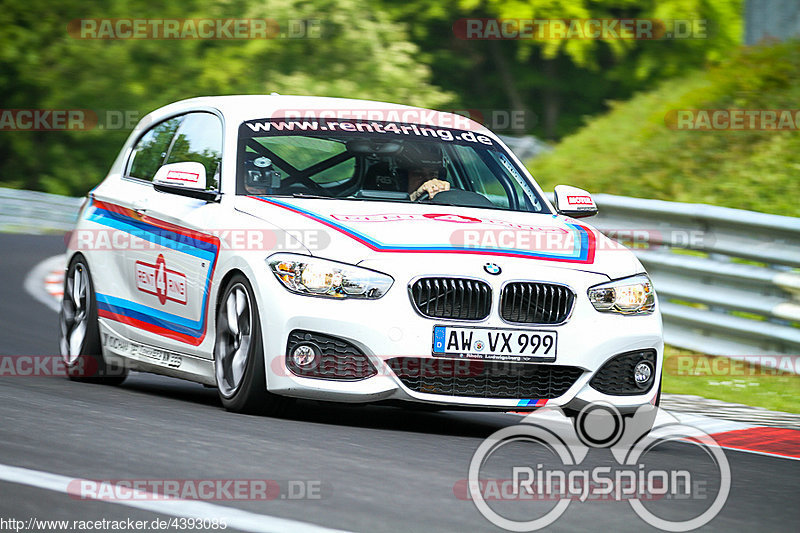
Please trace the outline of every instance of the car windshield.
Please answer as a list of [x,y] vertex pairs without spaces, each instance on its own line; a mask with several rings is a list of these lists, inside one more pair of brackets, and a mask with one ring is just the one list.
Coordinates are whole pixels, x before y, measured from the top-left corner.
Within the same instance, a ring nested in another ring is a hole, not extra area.
[[[301,119],[263,119],[244,122],[239,129],[239,156],[237,194],[251,195],[310,197],[401,202],[417,202],[541,213],[550,213],[549,209],[505,150],[491,138],[474,131],[387,122]],[[434,196],[430,195],[426,184],[433,184]]]

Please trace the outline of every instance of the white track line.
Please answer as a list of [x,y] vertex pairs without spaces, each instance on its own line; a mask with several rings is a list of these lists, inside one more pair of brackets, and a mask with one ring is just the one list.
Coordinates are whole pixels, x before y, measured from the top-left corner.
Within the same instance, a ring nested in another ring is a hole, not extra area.
[[[104,500],[99,501],[141,509],[148,511],[177,517],[213,520],[225,520],[228,527],[237,530],[259,533],[293,532],[297,531],[315,533],[348,533],[343,530],[336,530],[305,522],[265,515],[201,501],[179,500]],[[0,480],[57,492],[68,495],[74,494],[74,488],[70,489],[70,482],[74,486],[75,479],[66,476],[14,466],[0,464]],[[98,484],[98,494],[104,490]],[[109,490],[113,493],[113,487],[109,486]]]
[[32,268],[25,280],[24,285],[27,292],[37,300],[56,312],[60,311],[60,303],[55,296],[46,289],[44,281],[51,274],[55,271],[66,267],[64,254],[47,258]]
[[699,431],[707,433],[713,437],[714,434],[753,428],[755,425],[751,424],[720,419],[706,416],[681,412],[675,412],[669,411],[669,414],[678,419],[680,423],[697,428]]

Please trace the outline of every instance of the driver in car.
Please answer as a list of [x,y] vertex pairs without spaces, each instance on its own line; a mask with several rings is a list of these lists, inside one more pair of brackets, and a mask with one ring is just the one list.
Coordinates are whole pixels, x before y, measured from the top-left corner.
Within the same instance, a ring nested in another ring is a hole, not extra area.
[[397,162],[398,166],[406,171],[408,176],[408,189],[410,201],[417,201],[427,193],[428,197],[432,198],[437,194],[450,189],[450,183],[442,179],[446,173],[442,151],[439,147],[424,144],[410,143],[404,146],[403,151],[399,154]]

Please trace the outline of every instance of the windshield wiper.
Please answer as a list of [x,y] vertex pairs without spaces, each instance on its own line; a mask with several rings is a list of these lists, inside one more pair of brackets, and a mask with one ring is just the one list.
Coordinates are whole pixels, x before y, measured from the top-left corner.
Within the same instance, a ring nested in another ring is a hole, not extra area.
[[299,198],[322,199],[336,199],[336,197],[330,196],[316,195],[307,193],[299,192],[289,194],[269,194],[264,196],[273,197],[279,197],[286,198],[290,197]]
[[317,195],[299,192],[293,194],[290,196],[297,198],[322,199],[350,200],[354,200],[358,201],[369,200],[369,198],[360,198],[349,196],[342,197],[340,196],[331,196]]
[[336,197],[330,196],[318,195],[301,192],[296,192],[292,194],[292,197],[299,198],[325,199],[333,199]]
[[292,197],[296,198],[319,199],[329,199],[355,201],[374,201],[395,202],[399,201],[397,199],[383,198],[372,198],[348,196],[331,196],[317,195],[300,192],[289,194],[271,194],[265,196],[272,197],[278,197],[285,198]]

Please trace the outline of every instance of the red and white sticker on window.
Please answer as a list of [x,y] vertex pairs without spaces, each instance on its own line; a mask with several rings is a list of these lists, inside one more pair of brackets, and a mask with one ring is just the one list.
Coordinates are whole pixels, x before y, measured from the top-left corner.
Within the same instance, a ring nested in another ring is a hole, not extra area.
[[138,290],[158,297],[160,303],[164,305],[168,300],[185,305],[187,303],[186,276],[182,273],[166,268],[163,254],[159,254],[155,265],[138,261],[136,263],[136,283]]
[[199,173],[175,170],[169,170],[166,175],[166,180],[181,182],[192,183],[198,183],[200,177]]

